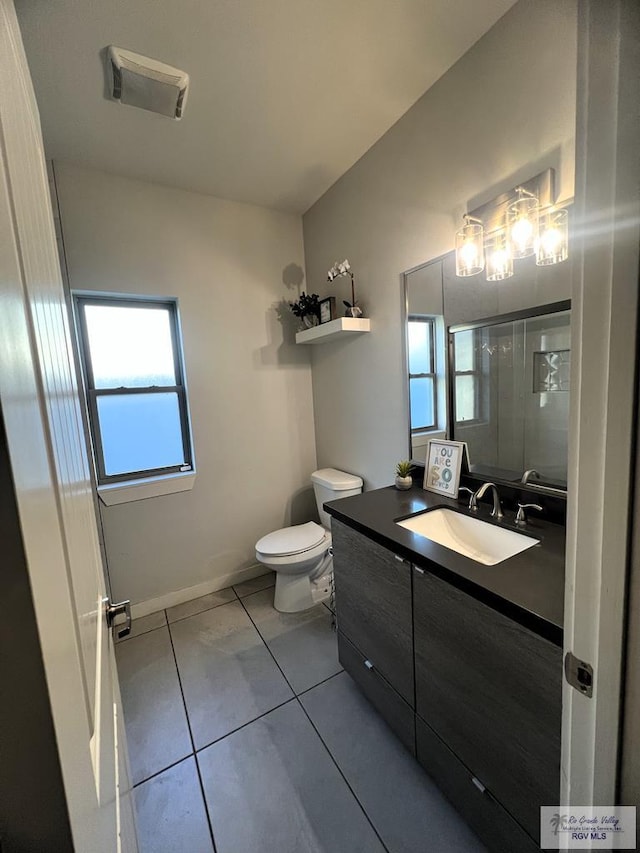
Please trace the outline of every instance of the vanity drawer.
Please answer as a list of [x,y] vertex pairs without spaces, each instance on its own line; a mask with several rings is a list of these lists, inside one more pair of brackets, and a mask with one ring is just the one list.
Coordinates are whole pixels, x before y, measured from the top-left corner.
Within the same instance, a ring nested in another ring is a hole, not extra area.
[[419,762],[492,853],[540,853],[540,848],[509,813],[492,797],[488,790],[481,790],[481,780],[474,781],[474,775],[420,718],[415,716],[417,758]]
[[559,802],[562,668],[562,650],[546,640],[426,571],[414,577],[414,614],[417,712],[467,766],[473,769],[496,798],[519,822],[533,838],[539,837],[539,806]]
[[364,656],[375,661],[376,668],[412,708],[414,700],[411,570],[410,563],[398,557],[390,551],[333,518],[332,523],[332,537],[337,619],[340,630]]
[[415,756],[415,743],[414,712],[408,705],[384,679],[377,670],[374,662],[366,660],[339,630],[338,635],[338,649],[340,662],[372,704],[410,752]]

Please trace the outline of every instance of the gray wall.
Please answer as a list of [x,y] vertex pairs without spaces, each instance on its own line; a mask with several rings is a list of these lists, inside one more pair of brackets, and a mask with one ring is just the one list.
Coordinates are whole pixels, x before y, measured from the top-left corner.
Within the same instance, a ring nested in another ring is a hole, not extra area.
[[[347,297],[347,282],[326,285],[326,272],[335,260],[348,257],[355,272],[358,298],[372,322],[371,334],[312,348],[313,386],[318,462],[362,474],[369,488],[392,482],[395,462],[407,454],[407,398],[401,324],[403,294],[400,273],[451,250],[461,214],[549,166],[555,167],[559,200],[573,196],[576,77],[576,3],[572,0],[521,0],[374,145],[303,217],[308,285],[323,296],[334,292],[340,300]],[[503,286],[495,291],[499,310],[486,311],[487,283],[481,280],[471,286],[479,288],[476,317],[466,316],[469,283],[444,280],[444,291],[454,323],[567,297],[568,290],[548,298],[534,277],[521,289]],[[453,308],[462,293],[464,308]]]
[[316,461],[308,348],[294,345],[292,324],[280,324],[276,307],[298,293],[283,282],[296,280],[296,268],[305,267],[300,217],[88,170],[64,163],[56,163],[56,178],[71,288],[179,297],[198,477],[192,491],[101,508],[113,596],[141,602],[201,584],[226,584],[229,577],[255,564],[254,544],[261,535],[294,521],[307,520],[315,513],[309,478]]

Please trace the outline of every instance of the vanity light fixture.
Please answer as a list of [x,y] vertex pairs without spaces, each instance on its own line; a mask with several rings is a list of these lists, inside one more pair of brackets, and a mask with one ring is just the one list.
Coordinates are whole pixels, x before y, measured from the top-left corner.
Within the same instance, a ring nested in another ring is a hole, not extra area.
[[472,276],[482,272],[485,266],[484,241],[484,228],[481,220],[465,214],[464,218],[465,224],[456,234],[456,274],[460,277]]
[[540,215],[539,234],[536,250],[536,264],[541,266],[563,262],[568,256],[568,213],[566,209],[556,210],[552,209]]
[[501,229],[490,234],[485,241],[486,269],[486,281],[498,281],[510,278],[513,274],[513,259],[512,248],[509,241],[508,229]]
[[519,259],[531,256],[535,253],[538,236],[539,205],[537,195],[527,192],[523,187],[519,187],[515,189],[518,197],[509,207],[507,217],[508,238],[512,248],[513,259]]
[[568,257],[568,215],[566,209],[555,209],[554,170],[550,168],[540,174],[464,215],[465,224],[456,234],[456,273],[460,278],[476,275],[486,269],[487,281],[505,280],[513,275],[513,261],[535,255],[538,266],[560,263]]

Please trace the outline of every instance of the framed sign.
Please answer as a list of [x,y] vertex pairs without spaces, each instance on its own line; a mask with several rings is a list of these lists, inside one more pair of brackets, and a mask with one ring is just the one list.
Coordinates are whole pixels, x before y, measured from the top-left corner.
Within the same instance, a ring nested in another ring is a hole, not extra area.
[[320,323],[322,324],[328,322],[336,318],[336,302],[335,297],[331,296],[324,299],[320,300]]
[[463,460],[468,464],[466,443],[439,439],[431,439],[428,444],[423,485],[423,489],[457,499]]

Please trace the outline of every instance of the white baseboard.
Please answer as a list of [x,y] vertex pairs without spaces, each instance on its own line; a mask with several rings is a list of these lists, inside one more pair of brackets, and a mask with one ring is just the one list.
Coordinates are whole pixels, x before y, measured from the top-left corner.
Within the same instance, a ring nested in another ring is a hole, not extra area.
[[131,605],[132,618],[137,618],[198,598],[207,594],[256,577],[268,571],[264,565],[256,563],[252,566],[210,580],[197,585],[168,593],[158,597]]

